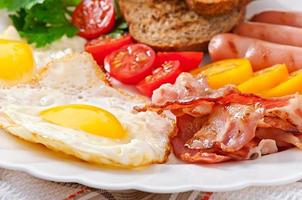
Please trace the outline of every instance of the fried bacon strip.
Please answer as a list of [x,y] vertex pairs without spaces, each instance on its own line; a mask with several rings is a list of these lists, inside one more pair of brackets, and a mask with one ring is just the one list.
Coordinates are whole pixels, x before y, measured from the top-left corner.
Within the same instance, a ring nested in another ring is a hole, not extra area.
[[277,144],[280,143],[284,143],[293,145],[302,150],[302,135],[300,134],[295,135],[295,134],[278,129],[274,128],[269,128],[271,129],[259,129],[256,131],[256,135],[258,138],[265,139],[271,139],[275,140]]
[[186,146],[192,149],[207,149],[211,148],[215,145],[218,145],[220,149],[226,152],[234,152],[239,150],[250,141],[255,137],[255,133],[257,126],[258,122],[263,118],[264,110],[258,105],[248,105],[234,104],[224,105],[216,105],[211,113],[207,117],[206,121],[200,129],[195,133],[193,137],[186,142]]
[[178,134],[172,140],[173,149],[176,156],[181,159],[188,162],[196,163],[200,162],[207,163],[217,163],[225,161],[231,160],[231,157],[217,154],[213,148],[203,151],[188,148],[185,144],[187,140],[188,140],[195,135],[193,134],[198,131],[206,120],[206,118],[200,117],[196,117],[198,118],[188,115],[185,115],[178,117],[177,122]]
[[168,110],[175,114],[177,119],[178,134],[172,138],[172,143],[175,155],[179,158],[187,162],[198,163],[217,163],[232,160],[243,160],[256,158],[267,154],[274,153],[281,149],[289,148],[295,146],[302,150],[302,97],[299,95],[295,95],[278,98],[266,99],[250,94],[242,94],[234,86],[227,86],[215,91],[209,87],[205,78],[201,77],[195,78],[188,73],[184,73],[179,76],[174,85],[168,84],[163,85],[158,89],[154,91],[152,98],[152,104],[146,106],[142,108],[135,108],[140,111],[152,110],[158,112]]

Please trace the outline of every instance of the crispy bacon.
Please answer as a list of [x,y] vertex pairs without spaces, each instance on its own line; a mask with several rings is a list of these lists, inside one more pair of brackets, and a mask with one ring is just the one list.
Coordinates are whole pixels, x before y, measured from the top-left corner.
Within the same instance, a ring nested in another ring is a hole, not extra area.
[[172,143],[174,152],[177,157],[187,162],[198,163],[207,163],[209,164],[222,162],[232,160],[244,160],[250,158],[250,151],[258,145],[259,139],[255,138],[247,143],[246,145],[239,150],[234,152],[225,152],[219,148],[214,147],[207,149],[192,149],[188,148],[185,144],[190,138],[194,136],[194,133],[200,129],[206,120],[206,117],[195,118],[188,115],[184,115],[180,117],[179,116],[177,122],[178,132],[177,136],[172,139]]
[[302,150],[302,139],[301,134],[296,135],[292,133],[283,131],[283,130],[278,129],[274,128],[265,129],[261,128],[256,131],[256,137],[260,138],[261,139],[272,139],[276,141],[278,147],[278,142],[285,143],[296,146],[297,147]]
[[182,160],[187,162],[194,163],[206,163],[210,164],[224,162],[232,159],[231,157],[226,155],[222,155],[218,153],[216,153],[214,149],[208,150],[209,151],[204,151],[189,149],[186,147],[185,146],[183,142],[180,138],[177,137],[172,140],[172,143],[175,155]]
[[261,128],[272,128],[272,127],[276,128],[289,132],[299,132],[296,126],[291,123],[287,120],[283,118],[281,118],[277,116],[264,116],[263,121],[258,124],[258,127]]
[[190,139],[194,134],[196,132],[201,128],[206,118],[200,117],[196,118],[189,115],[185,115],[178,117],[177,121],[178,135],[172,139],[173,150],[174,150],[175,155],[183,160],[188,162],[197,163],[201,162],[204,163],[217,163],[229,160],[231,159],[231,157],[217,154],[213,152],[213,150],[206,151],[202,151],[193,149],[190,149],[185,146],[186,141]]
[[[141,108],[135,108],[139,111],[154,110],[152,111],[173,110],[195,107],[210,102],[223,105],[232,104],[239,104],[248,105],[261,104],[265,109],[272,110],[276,108],[283,108],[281,107],[287,108],[291,101],[297,100],[298,97],[301,102],[300,96],[295,95],[278,98],[267,99],[257,96],[253,94],[247,94],[241,93],[231,86],[227,86],[229,87],[224,87],[218,90],[223,91],[223,93],[219,91],[219,95],[215,94],[214,90],[208,93],[208,95],[195,97],[195,98],[191,97],[183,100],[179,99],[176,100],[166,101],[162,104],[158,104],[153,102]],[[302,116],[302,110],[298,109],[295,113],[296,115],[300,115],[300,119]],[[158,95],[157,90],[163,90],[166,88],[162,86],[159,89],[155,90],[154,95]]]
[[158,112],[165,110],[169,110],[176,115],[177,119],[178,134],[171,139],[175,155],[184,161],[197,163],[215,163],[233,160],[253,159],[262,155],[273,153],[294,146],[302,149],[302,96],[295,95],[278,98],[265,99],[252,94],[242,94],[233,86],[227,86],[217,90],[209,88],[204,77],[195,78],[188,73],[184,73],[179,76],[174,85],[168,84],[162,86],[154,92],[152,99],[152,104],[147,105],[143,108],[135,108],[139,111],[152,110]]
[[195,99],[196,97],[203,96],[207,95],[209,87],[207,82],[205,78],[203,77],[199,79],[195,79],[194,77],[187,73],[182,73],[177,79],[174,85],[170,84],[166,84],[162,85],[159,89],[155,90],[152,96],[152,102],[157,105],[164,105],[168,102],[188,101],[189,102]]
[[[297,129],[296,132],[302,132],[302,96],[295,94],[297,95],[288,96],[287,104],[277,107],[278,106],[272,107],[266,110],[266,116],[269,116],[278,117],[283,120],[287,122],[293,126]],[[281,129],[287,131],[286,129],[280,128]]]
[[272,139],[262,139],[259,143],[258,145],[253,148],[250,149],[248,156],[248,158],[253,159],[255,159],[261,157],[263,155],[271,154],[274,153],[278,152],[278,149],[276,141]]
[[250,104],[261,103],[266,109],[285,106],[289,103],[287,102],[292,98],[291,96],[279,98],[265,99],[255,95],[251,94],[244,94],[239,92],[234,86],[230,85],[225,86],[217,90],[213,90],[208,86],[206,78],[202,76],[197,78],[188,73],[182,73],[177,79],[174,85],[170,84],[165,84],[156,90],[154,92],[152,96],[152,104],[148,108],[148,109],[152,108],[169,109],[176,107],[187,107],[193,104],[200,104],[205,101],[211,101],[218,102],[221,104],[240,103],[246,105]]
[[233,160],[240,160],[253,159],[257,158],[254,154],[250,154],[252,149],[256,148],[260,141],[258,138],[253,138],[252,140],[245,145],[239,150],[234,152],[225,152],[221,150],[219,152],[223,154],[224,155],[228,155]]
[[232,152],[237,151],[240,149],[255,137],[255,131],[257,127],[258,121],[263,118],[263,110],[260,106],[233,104],[228,105],[224,106],[219,105],[215,107],[210,115],[208,116],[206,121],[203,125],[186,144],[187,147],[193,149],[207,149],[211,148],[215,145],[218,145],[223,151],[228,152]]

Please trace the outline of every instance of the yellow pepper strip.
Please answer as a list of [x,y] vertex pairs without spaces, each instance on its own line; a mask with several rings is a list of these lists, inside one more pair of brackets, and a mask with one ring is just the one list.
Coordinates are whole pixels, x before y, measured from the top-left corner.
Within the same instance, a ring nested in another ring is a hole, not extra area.
[[232,84],[237,85],[245,81],[251,77],[252,77],[253,73],[251,64],[248,60],[243,58],[244,59],[232,59],[224,60],[212,63],[203,67],[191,71],[191,73],[195,76],[202,74],[206,76],[208,80],[209,86],[215,89],[216,89],[228,84]]
[[246,93],[250,93],[259,94],[264,91],[272,88],[276,86],[282,82],[288,79],[289,75],[286,65],[282,64],[278,64],[271,67],[255,72],[253,76],[248,80],[238,86],[238,88],[241,92]]
[[281,83],[275,87],[269,90],[262,93],[264,97],[275,97],[284,96],[296,93],[302,93],[302,69],[301,69],[290,74],[289,78],[285,81]]

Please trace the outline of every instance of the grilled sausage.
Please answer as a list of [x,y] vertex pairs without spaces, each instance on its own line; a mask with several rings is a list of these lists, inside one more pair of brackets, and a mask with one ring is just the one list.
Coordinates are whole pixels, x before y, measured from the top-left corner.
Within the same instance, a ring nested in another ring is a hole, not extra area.
[[273,24],[286,25],[291,26],[298,27],[302,28],[302,12],[298,12],[280,11],[264,11],[252,17],[251,21],[268,23]]
[[258,70],[277,64],[283,63],[287,65],[290,72],[294,71],[298,69],[302,68],[302,48],[285,45],[276,44],[256,39],[240,36],[233,34],[221,34],[212,38],[209,45],[209,52],[213,61],[218,60],[234,58],[242,58],[244,57],[250,60],[254,70]]
[[281,25],[277,25],[264,23],[252,22],[246,22],[239,25],[238,25],[234,31],[236,34],[249,37],[263,40],[275,43],[288,45],[302,47],[302,28],[299,28]]

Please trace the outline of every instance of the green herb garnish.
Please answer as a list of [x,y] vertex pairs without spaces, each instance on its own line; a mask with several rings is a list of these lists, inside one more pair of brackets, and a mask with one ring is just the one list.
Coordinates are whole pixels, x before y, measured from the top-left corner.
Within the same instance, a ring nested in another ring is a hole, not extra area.
[[12,19],[14,25],[18,31],[20,35],[28,40],[28,42],[36,45],[36,47],[42,47],[53,42],[54,41],[59,39],[63,36],[72,37],[78,32],[77,28],[72,25],[69,18],[70,18],[72,13],[69,9],[70,6],[76,6],[79,2],[79,0],[0,0],[0,8],[4,8],[11,12],[10,18]]
[[[72,10],[71,12],[70,7],[74,7],[78,5],[81,0],[0,0],[0,9],[7,9],[11,13],[10,17],[12,20],[14,25],[18,31],[22,38],[26,38],[29,43],[33,44],[37,47],[42,47],[55,41],[61,38],[65,35],[68,37],[72,37],[77,34],[78,31],[77,28],[72,25],[71,20]],[[128,27],[121,15],[117,0],[114,0],[116,19],[115,26],[111,33],[108,34],[110,37],[117,38],[124,34],[124,33],[128,31]]]

